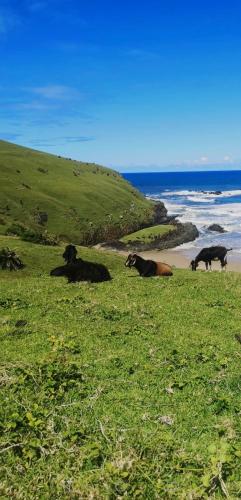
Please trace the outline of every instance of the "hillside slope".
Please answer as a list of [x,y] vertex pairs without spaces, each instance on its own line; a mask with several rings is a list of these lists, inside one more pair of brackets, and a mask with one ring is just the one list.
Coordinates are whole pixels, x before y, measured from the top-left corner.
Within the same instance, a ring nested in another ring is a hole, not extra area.
[[98,226],[104,227],[108,238],[108,227],[110,232],[120,228],[123,234],[137,227],[144,220],[149,220],[152,211],[151,204],[135,189],[116,172],[110,169],[93,164],[76,161],[40,152],[3,141],[0,141],[0,183],[1,187],[0,210],[0,232],[5,233],[7,227],[14,222],[23,223],[28,227],[37,230],[46,230],[63,238],[77,243],[82,241],[86,232],[93,233]]
[[174,269],[174,277],[141,279],[135,270],[125,269],[123,258],[86,248],[79,248],[79,256],[107,265],[113,278],[110,282],[95,284],[76,283],[68,285],[64,278],[50,278],[49,273],[51,267],[62,264],[63,247],[50,248],[0,236],[0,248],[7,245],[17,251],[28,267],[16,273],[1,270],[0,327],[1,350],[0,355],[0,463],[1,471],[0,498],[107,499],[111,498],[168,499],[240,498],[241,454],[240,414],[241,408],[240,375],[241,344],[234,337],[241,332],[241,275],[237,273],[204,272]]

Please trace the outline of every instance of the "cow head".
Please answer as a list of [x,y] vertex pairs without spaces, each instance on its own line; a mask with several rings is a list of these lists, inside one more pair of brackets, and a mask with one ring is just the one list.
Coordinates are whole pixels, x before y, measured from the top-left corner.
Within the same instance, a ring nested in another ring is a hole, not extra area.
[[137,255],[135,254],[129,254],[125,263],[126,268],[127,267],[131,267],[135,266],[136,262]]
[[76,247],[75,246],[70,244],[71,245],[67,245],[63,254],[63,256],[64,260],[68,263],[75,261],[77,253]]
[[198,268],[198,263],[194,260],[192,260],[190,264],[190,266],[192,270],[192,271],[196,271],[197,266]]

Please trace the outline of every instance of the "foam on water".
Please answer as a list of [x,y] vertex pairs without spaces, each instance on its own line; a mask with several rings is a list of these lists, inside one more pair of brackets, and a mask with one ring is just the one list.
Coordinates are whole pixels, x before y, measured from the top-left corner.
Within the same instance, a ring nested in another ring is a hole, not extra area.
[[191,200],[195,201],[197,198],[200,202],[204,201],[204,202],[208,201],[212,201],[216,199],[226,198],[240,196],[241,194],[241,190],[225,190],[221,192],[210,191],[200,190],[174,190],[176,191],[165,190],[164,192],[163,190],[163,195],[169,197],[176,197],[174,196],[182,197],[186,197]]
[[[197,240],[179,246],[176,250],[188,251],[214,245],[223,245],[234,249],[232,253],[241,255],[241,202],[235,202],[235,200],[240,199],[241,194],[241,190],[235,190],[223,191],[222,194],[202,193],[198,191],[181,190],[179,191],[165,191],[150,197],[164,201],[166,207],[170,215],[178,215],[179,222],[191,222],[196,225],[199,231],[200,235]],[[223,227],[226,232],[220,233],[208,231],[208,226],[215,223]],[[234,202],[227,202],[231,197]]]

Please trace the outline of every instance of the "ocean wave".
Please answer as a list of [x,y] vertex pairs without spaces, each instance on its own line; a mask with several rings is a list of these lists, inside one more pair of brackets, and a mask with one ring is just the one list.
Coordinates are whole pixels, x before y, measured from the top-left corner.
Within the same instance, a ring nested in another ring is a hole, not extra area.
[[187,196],[187,200],[198,203],[210,203],[215,202],[215,197],[207,196],[206,195],[202,197],[200,196]]
[[198,189],[200,190],[177,190],[169,191],[171,190],[166,190],[162,192],[166,196],[195,196],[198,194],[203,194],[204,196],[227,197],[237,196],[241,195],[241,189],[233,190],[221,190],[223,191],[215,190],[204,190]]
[[192,222],[197,226],[199,230],[205,230],[210,224],[215,223],[219,224],[228,231],[237,231],[241,232],[241,203],[232,203],[220,205],[198,206],[193,207],[188,205],[175,203],[170,201],[164,201],[169,214],[172,215],[178,214],[178,219],[182,222]]
[[192,202],[201,203],[212,203],[216,201],[214,200],[220,199],[241,196],[241,189],[231,190],[217,191],[195,190],[176,190],[174,191],[166,190],[159,194],[153,195],[156,197],[160,196],[167,197],[183,198],[188,200]]
[[[201,248],[216,245],[221,245],[235,249],[230,254],[230,259],[236,252],[240,258],[241,250],[241,172],[210,172],[194,173],[151,174],[142,179],[143,185],[143,190],[151,199],[164,202],[169,215],[175,215],[181,223],[190,222],[196,225],[199,231],[199,237],[194,241],[181,246],[182,251],[195,254]],[[224,228],[227,232],[221,233],[215,232],[207,230],[209,226],[214,223],[218,224]]]
[[[222,195],[213,195],[210,190],[208,195],[204,193],[200,195],[200,191],[183,190],[181,191],[165,191],[165,197],[160,194],[156,194],[149,197],[153,199],[163,201],[170,215],[177,215],[177,219],[182,223],[191,222],[196,225],[199,231],[199,238],[192,242],[190,242],[175,248],[190,254],[196,252],[202,248],[215,245],[222,245],[228,248],[233,248],[232,254],[241,254],[241,203],[232,199],[241,195],[241,190],[228,190],[222,191]],[[226,232],[224,233],[213,232],[208,230],[208,226],[215,223],[223,227]],[[206,196],[208,196],[208,203],[204,203]],[[216,198],[221,198],[220,203],[217,203]]]

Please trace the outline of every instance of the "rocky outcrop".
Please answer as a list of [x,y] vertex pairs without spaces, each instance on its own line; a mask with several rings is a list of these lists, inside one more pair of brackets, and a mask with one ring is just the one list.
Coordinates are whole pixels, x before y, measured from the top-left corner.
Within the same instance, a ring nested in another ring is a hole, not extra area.
[[101,247],[106,248],[125,251],[132,251],[139,252],[147,250],[157,249],[162,250],[166,249],[173,248],[187,242],[195,240],[199,235],[199,233],[195,225],[191,223],[175,223],[175,229],[159,237],[157,237],[149,242],[145,243],[138,241],[134,241],[129,244],[126,244],[118,240],[113,241],[109,241],[101,244]]
[[218,224],[214,224],[216,223],[209,225],[207,229],[209,231],[221,233],[225,233],[226,231],[223,227]]
[[143,242],[139,240],[133,241],[130,243],[125,243],[119,240],[110,240],[99,244],[95,247],[122,251],[134,251],[139,252],[147,250],[157,249],[162,250],[176,247],[184,243],[195,240],[199,235],[197,227],[193,224],[188,222],[186,223],[180,223],[177,219],[178,215],[169,216],[166,208],[163,202],[154,203],[152,223],[148,225],[141,225],[140,229],[152,226],[169,224],[173,225],[173,229],[162,235],[156,236],[148,242]]
[[158,248],[162,250],[164,249],[173,248],[182,244],[195,240],[199,235],[198,228],[192,223],[189,222],[185,223],[177,223],[174,230],[162,236],[159,240]]
[[176,215],[171,215],[173,216],[168,215],[168,212],[163,202],[159,201],[160,202],[155,203],[153,213],[153,225],[166,224],[168,224],[176,219]]
[[186,224],[179,223],[175,223],[175,229],[161,236],[154,239],[147,243],[143,243],[136,241],[132,242],[130,245],[126,245],[128,249],[136,251],[141,251],[154,249],[158,249],[162,250],[166,249],[173,248],[187,242],[195,240],[199,235],[199,233],[195,225],[191,223],[184,223]]

